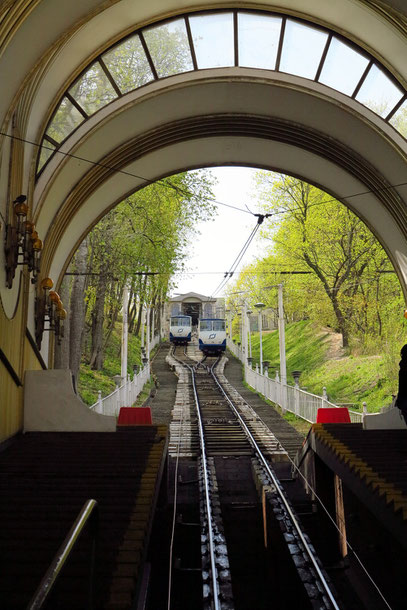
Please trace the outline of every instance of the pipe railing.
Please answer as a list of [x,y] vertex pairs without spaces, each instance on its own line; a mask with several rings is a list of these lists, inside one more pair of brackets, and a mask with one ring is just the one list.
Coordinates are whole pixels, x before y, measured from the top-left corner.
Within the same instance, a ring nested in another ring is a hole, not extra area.
[[27,607],[27,610],[36,610],[42,608],[44,604],[47,600],[62,570],[70,556],[72,551],[84,530],[87,524],[91,528],[92,542],[90,556],[89,584],[88,595],[87,609],[92,610],[93,606],[94,579],[95,573],[96,545],[99,523],[98,504],[96,500],[90,499],[87,500],[65,539],[56,554],[52,562]]

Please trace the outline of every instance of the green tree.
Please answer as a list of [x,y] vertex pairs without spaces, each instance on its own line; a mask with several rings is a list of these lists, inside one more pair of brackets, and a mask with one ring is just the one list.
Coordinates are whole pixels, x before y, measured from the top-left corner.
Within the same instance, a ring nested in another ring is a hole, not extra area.
[[[286,313],[293,321],[300,315],[333,324],[342,335],[344,348],[348,346],[350,333],[364,337],[368,335],[375,336],[383,334],[383,301],[401,299],[400,287],[395,277],[383,273],[391,269],[387,255],[373,235],[359,218],[343,205],[315,187],[291,177],[263,172],[258,173],[258,185],[265,212],[273,214],[263,232],[264,239],[270,242],[267,257],[256,263],[254,269],[257,279],[248,281],[243,273],[241,282],[251,283],[250,293],[257,292],[256,299],[260,298],[267,304],[275,300],[275,291],[267,292],[265,287],[285,281]],[[311,271],[311,275],[278,275],[278,270]]]
[[[97,370],[102,369],[105,349],[121,310],[123,290],[127,284],[130,288],[129,310],[130,328],[136,332],[140,330],[141,313],[143,305],[148,305],[158,324],[162,305],[171,286],[171,275],[183,269],[188,246],[195,232],[196,223],[211,216],[215,208],[209,201],[213,197],[211,189],[213,181],[208,171],[197,171],[176,175],[150,185],[130,196],[104,217],[89,234],[88,242],[86,275],[88,279],[86,287],[82,277],[82,294],[74,296],[76,301],[86,300],[86,327],[85,356],[91,367]],[[76,311],[76,305],[72,301],[71,308]]]

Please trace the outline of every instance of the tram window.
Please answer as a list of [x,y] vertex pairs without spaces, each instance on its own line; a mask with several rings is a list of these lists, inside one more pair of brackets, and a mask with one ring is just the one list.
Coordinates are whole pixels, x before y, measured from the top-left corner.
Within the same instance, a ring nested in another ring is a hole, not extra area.
[[203,331],[207,331],[212,330],[211,320],[201,320],[200,323],[200,330]]
[[180,317],[178,318],[172,318],[171,321],[171,326],[190,326],[191,322],[190,322],[189,318],[184,318]]
[[214,320],[213,322],[213,326],[212,330],[217,331],[224,331],[225,329],[225,321],[223,320]]

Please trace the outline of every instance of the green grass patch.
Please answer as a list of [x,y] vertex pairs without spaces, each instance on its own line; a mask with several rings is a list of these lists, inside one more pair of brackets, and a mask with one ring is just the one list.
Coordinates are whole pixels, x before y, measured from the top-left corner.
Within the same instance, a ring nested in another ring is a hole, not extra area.
[[[287,377],[288,383],[293,384],[294,382],[291,372],[295,370],[306,372],[314,370],[325,362],[327,350],[329,346],[326,340],[328,333],[323,333],[317,334],[315,327],[310,321],[301,321],[286,325],[285,334]],[[274,377],[276,369],[280,370],[279,339],[278,331],[267,331],[262,333],[262,341],[263,361],[267,359],[270,363],[269,375]],[[252,334],[252,352],[254,365],[260,361],[260,346],[259,333]]]
[[355,411],[362,411],[362,403],[366,402],[368,411],[377,412],[382,407],[391,403],[393,394],[397,392],[397,387],[394,383],[394,379],[388,378],[386,374],[384,356],[350,356],[335,360],[329,360],[319,367],[303,375],[300,380],[301,386],[306,386],[308,391],[320,395],[325,386],[330,400],[336,404],[345,404]]

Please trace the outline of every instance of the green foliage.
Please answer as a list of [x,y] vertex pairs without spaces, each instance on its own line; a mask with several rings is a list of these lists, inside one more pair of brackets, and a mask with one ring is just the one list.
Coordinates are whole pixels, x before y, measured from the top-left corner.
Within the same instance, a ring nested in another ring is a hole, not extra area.
[[[172,176],[150,185],[128,197],[111,211],[94,227],[89,236],[88,267],[89,273],[86,291],[87,312],[86,317],[88,333],[85,344],[85,353],[93,368],[100,368],[101,343],[107,348],[112,328],[121,310],[123,291],[126,285],[130,286],[130,297],[129,310],[132,314],[132,321],[139,320],[141,308],[146,305],[156,310],[157,316],[172,284],[171,278],[175,272],[183,270],[189,247],[195,233],[196,222],[209,218],[214,214],[215,208],[211,202],[213,181],[209,172],[201,170]],[[100,320],[104,316],[103,342],[100,338]]]
[[277,310],[277,284],[284,283],[284,309],[286,322],[309,319],[319,326],[330,326],[342,334],[344,345],[359,353],[373,354],[381,351],[389,340],[402,335],[402,313],[404,306],[404,300],[398,279],[384,250],[362,221],[347,208],[327,194],[312,186],[293,178],[261,171],[257,176],[257,185],[265,211],[273,214],[264,224],[263,235],[266,246],[263,257],[245,268],[236,282],[229,287],[228,308],[235,312],[240,309],[243,294],[250,307],[260,300],[269,308]]

